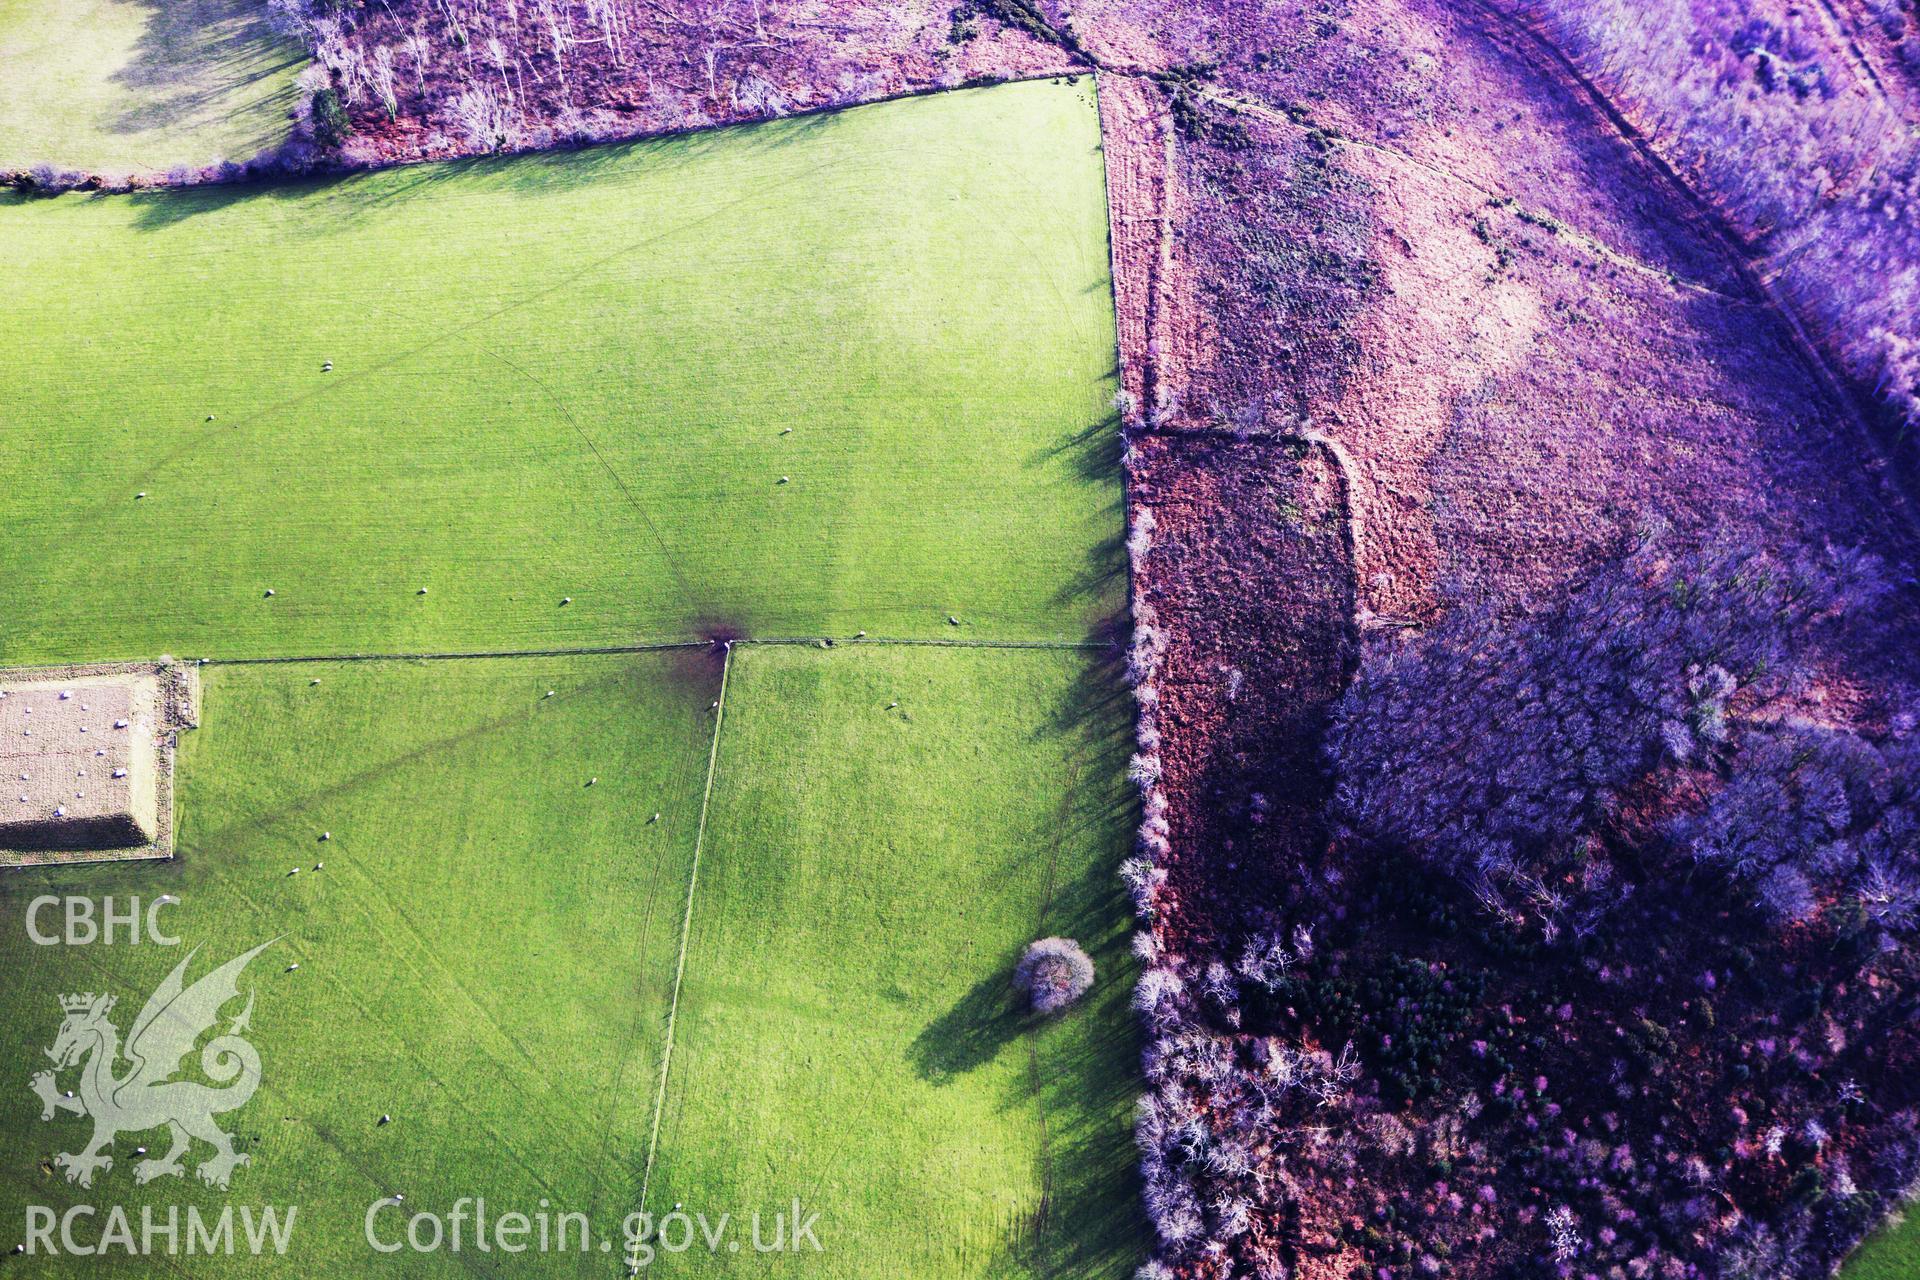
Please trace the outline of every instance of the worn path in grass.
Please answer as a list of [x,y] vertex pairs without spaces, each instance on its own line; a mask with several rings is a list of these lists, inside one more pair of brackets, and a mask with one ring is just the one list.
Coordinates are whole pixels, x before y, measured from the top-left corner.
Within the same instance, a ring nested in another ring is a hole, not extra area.
[[289,137],[296,76],[307,57],[297,45],[277,39],[266,25],[260,0],[0,0],[0,171],[41,164],[106,173],[160,172],[176,166],[247,160]]
[[327,182],[106,198],[0,199],[0,242],[14,287],[0,321],[0,391],[15,429],[0,436],[0,661],[537,648],[736,634],[872,633],[1082,639],[1122,608],[1121,497],[1111,405],[1114,349],[1097,114],[1086,82],[1004,85],[735,130],[574,153],[419,167]]
[[[734,1213],[742,1250],[657,1257],[663,1274],[871,1276],[1127,1275],[1141,1254],[1128,1119],[1135,1089],[1125,909],[1113,871],[1137,814],[1123,777],[1130,717],[1123,689],[1100,655],[885,647],[819,649],[738,645],[734,650],[648,1209]],[[1022,946],[1038,934],[1077,936],[1100,967],[1095,996],[1055,1023],[1040,1025],[1021,1013],[1007,979]],[[819,1244],[778,1258],[754,1252],[745,1215],[760,1211],[766,1240],[794,1197],[816,1212]]]

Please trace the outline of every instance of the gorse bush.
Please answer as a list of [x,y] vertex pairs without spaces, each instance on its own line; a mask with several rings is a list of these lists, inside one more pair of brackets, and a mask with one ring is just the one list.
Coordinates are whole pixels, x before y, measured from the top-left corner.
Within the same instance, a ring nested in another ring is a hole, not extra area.
[[1056,1013],[1074,1003],[1091,987],[1094,979],[1094,965],[1077,943],[1065,938],[1051,937],[1034,942],[1026,949],[1015,970],[1015,984],[1028,998],[1034,1011],[1044,1014]]
[[1466,884],[1489,910],[1517,928],[1536,926],[1548,941],[1588,934],[1629,887],[1611,845],[1627,792],[1667,775],[1704,774],[1722,783],[1702,813],[1670,824],[1669,838],[1749,884],[1776,920],[1806,919],[1816,908],[1816,886],[1873,876],[1884,921],[1912,915],[1907,863],[1891,851],[1913,820],[1910,788],[1896,777],[1913,748],[1734,712],[1775,708],[1803,689],[1802,657],[1821,629],[1883,590],[1876,561],[1834,548],[1779,556],[1741,547],[1666,559],[1647,541],[1549,608],[1508,627],[1463,611],[1409,647],[1373,654],[1336,710],[1328,745],[1336,779],[1335,814],[1347,839],[1406,853]]
[[40,162],[21,174],[0,173],[0,187],[11,185],[32,193],[43,195],[56,195],[85,187],[107,185],[106,181],[83,171]]
[[316,144],[325,148],[337,147],[351,132],[351,122],[337,91],[330,86],[315,90],[310,99],[309,110],[313,138]]
[[1481,1013],[1488,987],[1483,975],[1473,972],[1452,973],[1444,965],[1395,954],[1372,963],[1365,973],[1281,979],[1268,994],[1256,996],[1255,1006],[1296,1010],[1327,1043],[1353,1043],[1369,1070],[1379,1079],[1384,1095],[1394,1102],[1424,1097],[1438,1090],[1443,1069],[1460,1054],[1459,1043]]

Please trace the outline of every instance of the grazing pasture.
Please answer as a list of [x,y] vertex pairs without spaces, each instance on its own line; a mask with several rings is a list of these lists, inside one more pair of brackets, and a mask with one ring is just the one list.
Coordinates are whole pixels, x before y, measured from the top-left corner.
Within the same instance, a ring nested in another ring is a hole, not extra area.
[[14,286],[0,320],[0,390],[14,428],[0,437],[0,662],[550,648],[723,634],[848,634],[1081,639],[1124,602],[1121,500],[1112,412],[1114,349],[1097,114],[1086,82],[1011,85],[628,146],[395,170],[342,180],[114,197],[0,198],[0,241]]
[[[796,1198],[818,1213],[819,1253],[660,1256],[661,1274],[885,1277],[1128,1276],[1143,1252],[1129,1120],[1137,1086],[1125,904],[1114,870],[1138,813],[1123,774],[1129,746],[1130,704],[1101,653],[856,647],[836,649],[735,647],[647,1211],[772,1212]],[[1096,983],[1084,1001],[1051,1020],[1028,1013],[1011,979],[1025,944],[1050,933],[1077,937],[1096,963]]]
[[251,158],[288,138],[297,76],[307,57],[297,44],[281,40],[268,28],[260,0],[0,0],[0,170],[26,169],[39,164],[104,173],[147,173]]
[[[1127,1118],[1135,1085],[1126,912],[1113,877],[1135,818],[1123,775],[1130,712],[1104,644],[1125,597],[1102,162],[1091,82],[1009,85],[652,143],[306,182],[119,197],[0,198],[0,238],[16,287],[0,319],[0,391],[18,428],[0,436],[0,663],[208,657],[200,726],[180,738],[175,862],[32,869],[0,878],[0,1051],[23,1078],[0,1092],[0,1279],[28,1207],[298,1205],[289,1254],[180,1261],[192,1276],[618,1274],[629,1213],[769,1211],[796,1197],[820,1212],[824,1254],[781,1264],[825,1276],[1124,1275],[1141,1256]],[[242,1164],[225,1194],[186,1177],[133,1181],[163,1131],[122,1137],[87,1190],[53,1164],[89,1132],[24,1086],[61,1025],[60,995],[112,991],[120,1031],[192,945],[188,979],[268,941],[243,980],[260,1093],[229,1121]],[[375,1254],[362,1236],[367,1207],[398,1193],[379,1230],[483,1196],[493,1211],[587,1213],[591,1252]],[[36,946],[22,920],[40,894],[177,900],[160,918],[185,946]],[[1045,1024],[1022,1013],[1010,977],[1023,946],[1045,933],[1076,937],[1098,968],[1092,992]],[[149,1259],[33,1257],[33,1275],[153,1275]],[[660,1257],[682,1273],[747,1267],[724,1249],[716,1258]]]
[[[213,1215],[226,1203],[298,1206],[297,1237],[285,1258],[193,1259],[191,1275],[453,1275],[458,1258],[376,1258],[361,1235],[366,1207],[393,1191],[441,1213],[463,1194],[531,1210],[542,1199],[616,1222],[636,1200],[709,749],[716,666],[669,654],[427,663],[338,663],[206,668],[202,727],[181,740],[179,858],[171,863],[18,871],[0,878],[0,1048],[13,1068],[0,1105],[0,1256],[21,1237],[24,1205],[196,1205]],[[263,1061],[259,1096],[223,1123],[250,1157],[225,1195],[195,1181],[198,1147],[181,1177],[134,1185],[135,1142],[164,1149],[163,1131],[123,1136],[91,1190],[71,1185],[46,1162],[84,1142],[90,1123],[67,1115],[45,1124],[27,1082],[61,1023],[60,994],[110,990],[122,1000],[113,1020],[125,1035],[146,997],[193,946],[201,947],[189,979],[271,939],[240,982],[255,997],[250,1038]],[[29,902],[42,894],[180,899],[157,918],[183,945],[35,946],[22,924]],[[155,1274],[141,1258],[33,1258],[32,1276]],[[555,1257],[541,1275],[607,1275],[601,1259]]]
[[1920,1273],[1920,1218],[1909,1208],[1899,1222],[1889,1224],[1862,1244],[1841,1271],[1841,1280],[1907,1280]]

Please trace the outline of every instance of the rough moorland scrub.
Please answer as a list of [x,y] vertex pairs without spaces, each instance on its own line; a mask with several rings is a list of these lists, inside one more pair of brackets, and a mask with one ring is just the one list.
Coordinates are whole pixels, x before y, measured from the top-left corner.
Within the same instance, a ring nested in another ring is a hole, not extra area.
[[1828,5],[1712,0],[1676,5],[1556,0],[1523,6],[1500,0],[1501,7],[1539,15],[1548,34],[1623,112],[1657,152],[1718,209],[1856,381],[1884,399],[1909,426],[1920,423],[1920,160],[1912,142],[1920,114],[1920,34],[1911,8],[1884,0],[1854,0]]

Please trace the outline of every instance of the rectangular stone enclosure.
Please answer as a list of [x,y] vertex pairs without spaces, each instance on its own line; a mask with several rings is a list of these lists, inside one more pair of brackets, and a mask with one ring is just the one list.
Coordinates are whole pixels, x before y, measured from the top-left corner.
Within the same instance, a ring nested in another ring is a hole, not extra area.
[[198,679],[192,668],[169,664],[0,671],[0,863],[24,864],[91,857],[166,857],[172,853],[172,765],[176,733],[195,722]]

